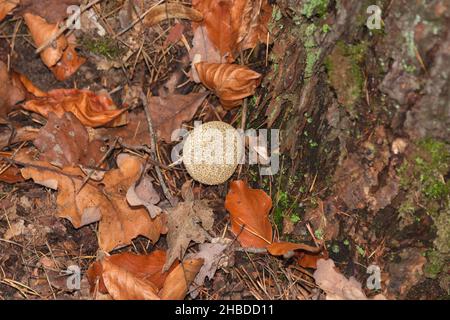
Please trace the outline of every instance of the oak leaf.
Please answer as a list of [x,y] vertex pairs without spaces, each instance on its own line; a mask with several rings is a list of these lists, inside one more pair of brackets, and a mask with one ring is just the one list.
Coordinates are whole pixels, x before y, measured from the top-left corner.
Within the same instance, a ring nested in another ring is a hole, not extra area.
[[46,96],[30,100],[23,104],[24,109],[38,113],[47,118],[50,112],[55,113],[58,117],[62,117],[65,112],[71,112],[80,120],[83,125],[91,127],[107,126],[119,126],[125,124],[127,121],[126,109],[117,109],[117,107],[107,93],[101,92],[97,94],[88,90],[68,89],[56,89],[48,92]]
[[253,95],[260,82],[261,74],[258,73],[244,66],[233,64],[224,64],[199,62],[195,65],[199,78],[204,85],[218,96],[223,107],[228,110],[232,109],[242,104],[244,98]]
[[230,183],[230,190],[227,195],[225,201],[225,207],[230,213],[232,232],[237,236],[237,240],[241,243],[242,247],[266,248],[267,245],[272,243],[272,227],[269,218],[269,213],[272,207],[272,200],[263,190],[253,189],[249,188],[246,182],[239,180]]
[[163,270],[167,270],[177,258],[181,259],[188,247],[191,241],[198,243],[204,243],[207,239],[206,232],[212,228],[214,222],[212,209],[208,205],[208,201],[204,200],[186,200],[188,201],[178,203],[178,205],[174,208],[168,209],[168,220],[167,225],[168,229],[167,238],[168,248],[169,246],[167,260]]
[[82,188],[83,175],[79,168],[66,168],[62,171],[47,167],[49,163],[41,162],[33,163],[20,171],[25,179],[32,179],[37,183],[58,191],[56,202],[58,209],[58,216],[69,220],[77,228],[99,221],[99,245],[102,250],[109,251],[127,245],[139,235],[145,236],[154,243],[159,239],[160,234],[166,232],[165,221],[165,215],[161,215],[152,220],[144,208],[132,208],[126,203],[125,195],[130,186],[139,178],[143,170],[143,161],[136,157],[125,154],[120,154],[117,159],[118,169],[111,170],[105,174],[102,184],[88,183]]

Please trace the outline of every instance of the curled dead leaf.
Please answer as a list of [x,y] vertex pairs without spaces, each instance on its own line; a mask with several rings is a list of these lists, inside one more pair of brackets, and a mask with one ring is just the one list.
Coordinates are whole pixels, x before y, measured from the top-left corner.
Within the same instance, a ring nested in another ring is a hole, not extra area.
[[[56,35],[59,29],[57,23],[53,24],[49,23],[43,18],[39,16],[29,13],[25,13],[24,18],[36,46],[38,47],[45,43],[49,39],[53,36]],[[41,52],[41,58],[47,67],[51,67],[55,66],[58,61],[62,58],[64,50],[67,48],[68,44],[66,37],[62,35],[55,40],[54,45],[49,46]]]
[[47,118],[50,112],[55,113],[58,117],[62,117],[65,112],[71,112],[80,120],[83,125],[91,127],[107,126],[119,126],[125,124],[127,121],[126,109],[118,109],[112,100],[106,92],[96,94],[88,90],[68,89],[56,89],[48,92],[47,96],[31,100],[23,104],[24,109],[38,113]]
[[228,110],[235,108],[242,104],[244,98],[253,95],[260,82],[261,74],[258,73],[244,66],[233,64],[224,64],[199,62],[195,65],[199,78],[204,85],[218,96],[223,107]]
[[287,259],[295,256],[298,264],[304,268],[311,268],[315,269],[317,266],[317,262],[319,259],[328,258],[327,252],[321,247],[317,247],[299,243],[283,242],[277,242],[269,245],[267,249],[269,253],[275,256],[282,256]]
[[263,190],[253,189],[249,188],[246,182],[239,180],[230,183],[230,190],[227,195],[225,201],[225,207],[230,213],[232,231],[236,236],[242,247],[264,248],[268,245],[272,243],[272,227],[269,218],[269,213],[272,207],[272,200]]

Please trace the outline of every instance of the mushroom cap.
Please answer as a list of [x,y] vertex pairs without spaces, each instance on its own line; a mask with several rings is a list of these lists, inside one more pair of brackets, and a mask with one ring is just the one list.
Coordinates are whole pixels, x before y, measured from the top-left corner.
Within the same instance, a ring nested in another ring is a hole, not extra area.
[[241,137],[236,129],[227,123],[219,121],[211,121],[203,124],[195,128],[188,136],[183,147],[183,162],[188,172],[193,179],[204,184],[211,185],[217,185],[225,182],[233,175],[239,163],[243,152],[243,145]]

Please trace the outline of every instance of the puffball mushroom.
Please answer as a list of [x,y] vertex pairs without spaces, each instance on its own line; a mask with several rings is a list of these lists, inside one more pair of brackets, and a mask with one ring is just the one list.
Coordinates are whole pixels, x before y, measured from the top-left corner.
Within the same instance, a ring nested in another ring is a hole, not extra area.
[[242,156],[243,146],[240,135],[236,129],[227,123],[219,121],[211,121],[203,124],[195,128],[188,136],[183,147],[183,162],[188,172],[193,179],[204,184],[211,185],[216,185],[224,183],[232,176],[236,169]]

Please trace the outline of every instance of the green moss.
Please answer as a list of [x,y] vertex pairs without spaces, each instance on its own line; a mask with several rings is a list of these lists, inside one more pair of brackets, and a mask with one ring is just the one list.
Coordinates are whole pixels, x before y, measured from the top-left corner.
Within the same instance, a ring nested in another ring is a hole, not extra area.
[[113,39],[108,37],[103,37],[99,38],[95,37],[87,36],[82,38],[80,42],[81,46],[90,52],[104,57],[110,59],[116,59],[121,55],[122,51],[117,45]]
[[434,249],[427,254],[427,258],[428,262],[425,267],[425,272],[427,276],[432,278],[445,277],[445,272],[442,271],[443,266],[448,264],[450,257],[450,182],[444,179],[450,169],[450,147],[444,142],[429,138],[417,142],[413,153],[406,158],[401,166],[398,170],[398,175],[400,179],[400,187],[406,191],[406,199],[399,208],[399,215],[400,219],[405,219],[407,213],[413,212],[419,208],[425,209],[433,220],[436,231],[436,237],[434,240]]
[[339,102],[347,108],[352,117],[357,117],[357,113],[355,109],[355,105],[362,95],[364,84],[364,76],[361,67],[361,63],[364,61],[367,49],[367,43],[363,42],[356,45],[348,45],[341,41],[336,46],[332,53],[325,59],[325,65],[327,70],[330,83],[335,89],[337,93]]
[[320,16],[318,17],[323,17],[327,11],[327,8],[329,4],[329,0],[307,0],[303,5],[301,13],[308,18],[310,18],[315,15]]
[[426,255],[428,262],[425,267],[424,269],[425,275],[429,278],[436,279],[443,269],[445,265],[446,262],[442,255],[438,251],[434,250],[430,251],[426,254]]

